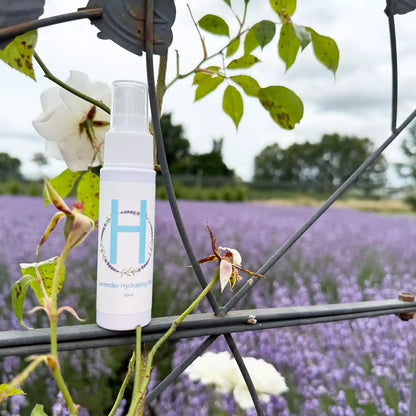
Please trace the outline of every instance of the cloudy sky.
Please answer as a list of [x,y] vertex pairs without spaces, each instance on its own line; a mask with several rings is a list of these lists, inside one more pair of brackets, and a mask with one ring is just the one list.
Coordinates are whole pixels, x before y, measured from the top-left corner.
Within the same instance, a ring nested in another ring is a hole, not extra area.
[[[277,37],[262,51],[253,52],[263,61],[254,67],[252,73],[262,86],[283,85],[294,90],[304,102],[305,110],[301,123],[292,131],[281,130],[254,98],[244,97],[245,112],[237,132],[232,121],[222,112],[221,101],[224,87],[194,104],[194,90],[191,77],[175,83],[167,92],[163,111],[173,113],[173,122],[182,124],[195,152],[210,151],[213,138],[224,138],[224,156],[226,163],[246,180],[252,175],[254,156],[266,146],[277,141],[284,147],[294,142],[319,140],[322,134],[336,132],[341,134],[368,137],[378,145],[389,136],[391,83],[390,54],[387,19],[384,13],[385,3],[381,0],[298,0],[297,10],[293,17],[295,23],[311,27],[321,34],[335,38],[340,50],[340,63],[336,77],[315,59],[310,45],[300,56],[286,74],[284,64],[277,55]],[[40,29],[37,47],[40,56],[55,75],[65,80],[71,69],[81,70],[87,73],[93,81],[111,82],[117,79],[129,79],[146,80],[144,57],[138,57],[108,41],[99,40],[96,36],[97,30],[86,20]],[[41,91],[53,85],[43,77],[40,68],[36,66],[37,83],[0,62],[0,151],[7,151],[23,160],[25,173],[37,173],[36,167],[29,162],[34,153],[43,150],[43,139],[38,137],[30,123],[42,112],[39,99]],[[222,0],[212,0],[208,2],[176,0],[177,18],[173,28],[174,42],[170,49],[170,64],[168,80],[176,74],[175,49],[179,51],[181,72],[190,71],[202,57],[200,42],[186,7],[188,2],[196,20],[208,12],[217,14],[232,22],[233,16]],[[399,59],[400,90],[399,123],[416,107],[416,13],[396,17]],[[267,0],[250,0],[248,23],[264,19],[278,21]],[[75,10],[86,5],[86,1],[57,2],[46,0],[45,15],[54,15]],[[400,158],[400,137],[386,154],[389,160],[396,161]],[[209,51],[214,52],[224,39],[206,34],[206,40]],[[65,168],[60,163],[52,163],[47,173],[53,175]],[[232,0],[237,11],[244,0]]]

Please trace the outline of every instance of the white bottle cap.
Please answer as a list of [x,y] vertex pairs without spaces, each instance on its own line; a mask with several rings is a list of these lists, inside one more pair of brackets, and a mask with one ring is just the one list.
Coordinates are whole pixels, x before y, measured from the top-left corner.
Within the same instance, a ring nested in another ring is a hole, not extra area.
[[115,130],[139,132],[148,131],[147,108],[147,85],[136,81],[124,80],[114,81],[113,84],[112,108],[111,115],[111,122],[110,126],[111,130]]

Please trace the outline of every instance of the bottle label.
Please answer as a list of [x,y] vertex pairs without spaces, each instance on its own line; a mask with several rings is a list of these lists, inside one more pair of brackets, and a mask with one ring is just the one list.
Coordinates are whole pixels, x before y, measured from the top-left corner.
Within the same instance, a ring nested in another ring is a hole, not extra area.
[[108,182],[103,181],[100,185],[100,196],[98,248],[97,287],[97,310],[110,314],[137,314],[151,309],[152,300],[154,230],[155,196],[155,183],[130,183]]

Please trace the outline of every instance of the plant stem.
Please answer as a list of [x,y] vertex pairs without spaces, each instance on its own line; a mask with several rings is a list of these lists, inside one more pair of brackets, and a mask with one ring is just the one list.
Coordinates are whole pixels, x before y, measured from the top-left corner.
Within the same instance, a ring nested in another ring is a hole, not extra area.
[[24,382],[40,363],[46,361],[46,355],[41,355],[43,356],[38,356],[20,373],[9,383],[7,383],[7,387],[0,394],[0,403],[7,398],[10,391],[17,386]]
[[55,269],[52,283],[51,298],[51,306],[49,320],[50,318],[50,336],[51,356],[48,360],[48,364],[50,368],[60,391],[61,391],[69,410],[71,416],[78,415],[78,410],[72,398],[63,378],[58,360],[57,337],[58,309],[57,311],[57,300],[59,281],[59,277],[70,249],[69,245],[66,242],[61,254],[58,259]]
[[[139,390],[134,392],[129,411],[127,416],[132,416],[137,415],[137,410],[140,409],[144,409],[144,405],[145,395],[149,381],[154,357],[156,353],[163,343],[172,335],[183,320],[188,316],[207,294],[218,280],[219,278],[219,267],[216,267],[214,274],[211,280],[196,299],[191,304],[172,324],[168,330],[153,346],[148,355],[147,359],[145,372],[141,380],[141,384]],[[140,415],[143,413],[138,413]]]
[[93,98],[79,91],[60,80],[51,73],[39,56],[35,51],[34,53],[34,57],[40,66],[44,73],[44,76],[64,89],[68,91],[101,109],[110,115],[110,108],[100,101]]
[[57,300],[59,281],[59,277],[61,273],[65,261],[70,249],[67,244],[65,244],[61,254],[58,258],[54,273],[52,284],[51,297],[50,323],[50,330],[51,332],[50,337],[51,355],[56,359],[58,358],[57,343],[57,324],[58,320],[57,307]]
[[133,392],[138,391],[139,385],[140,385],[141,367],[142,362],[141,359],[141,326],[137,326],[136,329],[136,359],[135,372],[134,383]]
[[133,372],[136,358],[136,353],[134,350],[133,352],[129,362],[127,372],[120,389],[115,402],[108,416],[114,416],[114,415],[118,408],[124,395],[125,390]]

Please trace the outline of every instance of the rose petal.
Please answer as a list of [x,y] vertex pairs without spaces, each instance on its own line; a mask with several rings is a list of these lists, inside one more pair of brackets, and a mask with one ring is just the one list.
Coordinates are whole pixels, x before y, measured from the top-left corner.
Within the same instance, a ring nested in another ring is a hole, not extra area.
[[242,262],[242,259],[240,254],[236,249],[225,247],[221,247],[221,246],[217,248],[224,251],[229,251],[232,253],[233,257],[233,264],[240,266]]
[[226,260],[221,260],[220,265],[220,277],[221,291],[222,293],[224,289],[229,281],[230,278],[232,273],[232,267],[231,263]]
[[68,109],[62,104],[59,104],[53,109],[47,112],[42,113],[38,118],[32,121],[32,123],[37,132],[43,137],[48,140],[55,141],[59,141],[70,135],[76,135],[79,130],[79,124]]
[[97,166],[99,163],[96,157],[94,158],[96,152],[89,141],[85,132],[84,132],[76,137],[70,136],[58,143],[62,156],[70,170],[74,172],[77,171],[86,171],[91,166]]
[[[66,107],[80,119],[85,118],[92,106],[92,104],[84,100],[72,93],[64,89],[60,89],[59,94],[62,100]],[[92,86],[91,82],[89,78],[85,73],[78,71],[70,71],[70,77],[66,81],[67,84],[72,87],[86,95],[91,96],[92,90]]]
[[59,88],[57,87],[52,87],[42,92],[40,97],[41,101],[42,108],[44,112],[49,112],[50,110],[54,110],[61,102],[61,100],[59,96]]

